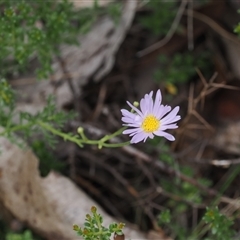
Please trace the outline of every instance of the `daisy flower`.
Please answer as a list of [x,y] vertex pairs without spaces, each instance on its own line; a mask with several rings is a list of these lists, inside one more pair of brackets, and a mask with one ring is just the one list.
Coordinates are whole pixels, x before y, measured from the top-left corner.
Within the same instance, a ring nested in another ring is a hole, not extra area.
[[141,99],[140,104],[140,109],[139,109],[127,101],[127,103],[134,111],[134,113],[124,109],[121,110],[123,116],[122,121],[124,122],[123,126],[131,127],[131,128],[123,131],[123,134],[127,134],[132,137],[130,143],[137,143],[141,141],[145,142],[148,137],[152,139],[154,138],[154,135],[164,137],[170,141],[174,141],[175,140],[174,136],[164,131],[170,129],[175,129],[179,126],[175,123],[182,118],[178,115],[179,109],[179,105],[173,109],[170,106],[166,105],[165,106],[161,104],[162,98],[161,92],[159,89],[156,94],[155,101],[153,99],[153,90],[149,94],[145,94],[144,98]]

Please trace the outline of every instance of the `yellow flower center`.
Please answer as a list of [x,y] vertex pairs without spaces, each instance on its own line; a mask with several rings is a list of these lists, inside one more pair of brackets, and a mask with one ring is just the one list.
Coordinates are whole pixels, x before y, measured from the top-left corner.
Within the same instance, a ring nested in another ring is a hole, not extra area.
[[147,115],[149,116],[145,117],[144,121],[142,123],[141,128],[147,133],[151,133],[157,130],[158,128],[159,130],[160,122],[156,117],[152,115]]

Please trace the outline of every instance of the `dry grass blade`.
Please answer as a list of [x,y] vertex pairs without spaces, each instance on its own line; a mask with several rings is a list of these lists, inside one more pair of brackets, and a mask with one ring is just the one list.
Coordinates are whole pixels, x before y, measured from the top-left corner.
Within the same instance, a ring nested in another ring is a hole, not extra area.
[[[158,169],[172,176],[176,176],[180,178],[180,179],[189,183],[195,186],[201,190],[201,191],[205,192],[210,196],[215,197],[219,197],[219,193],[214,189],[209,188],[203,185],[197,181],[197,179],[192,178],[185,175],[176,170],[171,167],[168,166],[157,160],[152,159],[152,158],[141,151],[129,146],[127,147],[123,147],[123,150],[127,151],[130,154],[134,156],[135,156],[136,153],[138,157],[141,156],[143,156],[142,160],[146,161],[147,163],[152,164]],[[234,205],[235,206],[240,206],[240,205],[239,201],[236,201],[230,198],[225,196],[221,196],[220,199],[221,202],[227,202]]]
[[[203,22],[213,29],[215,31],[220,35],[226,39],[230,40],[231,41],[240,46],[240,42],[239,40],[234,34],[230,33],[220,26],[219,24],[209,17],[201,13],[194,11],[193,12],[193,16],[194,18],[199,20]],[[188,16],[192,14],[190,10],[186,10],[184,14],[186,14]]]
[[193,102],[194,96],[194,85],[192,84],[191,83],[189,91],[188,104],[188,114],[190,114],[194,108],[194,100]]
[[147,48],[137,53],[138,57],[142,57],[154,51],[163,46],[169,42],[173,36],[179,24],[181,18],[187,5],[188,1],[184,0],[182,0],[175,18],[170,29],[169,30],[167,34],[163,39]]
[[212,83],[210,86],[217,88],[221,88],[233,90],[238,90],[239,92],[240,88],[240,87],[233,86],[227,85],[224,83]]
[[197,111],[193,110],[192,113],[192,115],[196,117],[205,127],[206,128],[212,131],[215,129],[200,115]]
[[240,158],[235,158],[237,159],[219,159],[211,160],[210,163],[216,166],[227,167],[229,167],[231,165],[235,165],[240,164]]

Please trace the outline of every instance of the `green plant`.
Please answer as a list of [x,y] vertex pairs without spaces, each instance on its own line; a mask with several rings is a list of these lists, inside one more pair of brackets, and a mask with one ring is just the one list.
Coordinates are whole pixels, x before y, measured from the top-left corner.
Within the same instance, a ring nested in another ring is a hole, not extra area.
[[20,234],[19,232],[19,234],[13,233],[8,233],[6,236],[6,240],[34,240],[34,239],[31,232],[28,230],[24,231],[24,232]]
[[[24,0],[19,1],[5,0],[1,0],[0,3],[1,14],[0,23],[0,38],[1,42],[0,49],[0,63],[2,67],[0,75],[4,76],[11,71],[17,71],[25,69],[28,63],[31,58],[37,58],[41,66],[37,71],[38,78],[45,78],[51,71],[51,61],[53,54],[57,54],[57,46],[63,43],[76,43],[76,35],[80,29],[73,25],[73,21],[77,19],[79,12],[75,10],[72,3],[64,0],[58,1],[36,2]],[[91,20],[90,16],[81,18],[79,14],[82,29]],[[6,61],[7,58],[10,61]]]
[[[47,104],[43,110],[39,112],[35,115],[31,115],[30,113],[24,112],[14,113],[15,106],[14,101],[14,93],[9,85],[3,78],[0,82],[0,86],[4,86],[0,92],[1,98],[0,105],[1,109],[0,114],[0,121],[1,125],[5,129],[0,131],[0,136],[4,136],[8,138],[13,142],[16,142],[16,138],[14,137],[13,133],[17,132],[22,134],[26,139],[34,134],[41,133],[50,146],[54,146],[56,139],[51,135],[47,129],[42,126],[48,125],[48,127],[52,126],[56,127],[61,128],[67,120],[74,116],[74,114],[64,113],[66,112],[56,110],[54,100],[52,96],[48,98]],[[14,121],[13,118],[19,119],[19,122]]]
[[[23,143],[15,137],[15,133],[29,140],[33,135],[35,139],[40,133],[45,141],[35,140],[31,145],[36,154],[45,162],[41,161],[40,167],[43,175],[46,175],[50,169],[59,169],[60,165],[53,161],[54,157],[47,151],[46,142],[49,147],[53,147],[57,140],[57,137],[72,141],[82,147],[84,143],[89,144],[96,144],[100,147],[105,146],[120,145],[116,143],[111,144],[105,143],[115,136],[121,134],[121,129],[115,133],[104,137],[99,140],[89,140],[84,134],[83,129],[79,128],[79,133],[64,133],[62,129],[66,121],[74,117],[74,114],[56,110],[54,98],[50,96],[43,110],[34,115],[27,112],[15,112],[15,95],[10,85],[6,79],[11,76],[30,69],[28,62],[36,58],[38,65],[35,73],[39,79],[43,78],[47,78],[52,71],[51,66],[52,57],[59,55],[59,46],[62,44],[78,44],[77,37],[79,34],[83,34],[90,30],[91,25],[94,23],[99,15],[109,14],[117,24],[120,15],[121,5],[118,3],[111,3],[106,9],[99,7],[97,0],[95,0],[92,8],[88,8],[77,10],[71,1],[65,0],[54,1],[0,0],[0,62],[1,66],[0,73],[0,136],[6,137],[11,141],[22,147],[26,147]],[[32,240],[33,237],[30,231],[26,231],[20,234],[12,233],[1,233],[0,235],[8,240]],[[113,223],[109,227],[109,232],[120,234],[124,224],[117,225]],[[100,217],[97,213],[93,216],[100,222]]]
[[209,58],[209,54],[205,52],[202,53],[197,56],[195,56],[195,54],[191,52],[187,52],[183,53],[178,53],[174,54],[171,58],[165,55],[163,55],[159,56],[159,60],[160,66],[159,70],[155,71],[154,78],[156,82],[160,82],[174,84],[181,84],[185,83],[195,75],[196,75],[196,67],[203,71],[203,72],[209,69],[209,64],[207,60]]
[[171,220],[172,217],[169,209],[166,209],[162,211],[158,216],[158,225],[167,224],[168,224],[172,221]]
[[61,172],[66,166],[67,165],[63,162],[59,162],[55,155],[51,152],[48,146],[48,143],[45,141],[39,139],[32,141],[30,146],[38,158],[40,162],[39,165],[40,172],[43,177],[48,175],[47,174],[52,170],[59,171]]
[[[191,232],[188,228],[184,228],[181,223],[181,220],[179,220],[179,216],[186,215],[191,210],[192,206],[197,206],[203,203],[203,194],[199,188],[189,183],[190,182],[183,181],[176,175],[175,177],[161,176],[159,184],[161,187],[164,196],[167,196],[168,198],[162,207],[163,208],[157,216],[157,223],[163,230],[166,234],[171,236],[175,239],[180,240],[186,240],[190,235],[191,237]],[[148,143],[155,148],[160,149],[158,159],[168,167],[171,167],[181,174],[183,174],[191,178],[194,176],[194,171],[191,167],[185,166],[180,165],[176,162],[175,157],[171,152],[170,146],[162,139],[153,139]],[[208,179],[199,179],[198,181],[205,186],[210,186],[211,184]]]
[[[0,73],[0,122],[4,129],[0,134],[7,137],[13,141],[16,141],[11,133],[18,132],[27,138],[34,133],[41,132],[49,145],[53,146],[56,139],[53,135],[60,136],[66,140],[70,140],[77,143],[80,147],[84,141],[88,144],[98,144],[100,146],[110,139],[108,136],[98,141],[92,141],[87,139],[82,131],[78,132],[85,138],[81,141],[79,135],[65,134],[55,128],[62,128],[65,121],[71,118],[72,114],[68,114],[61,111],[56,111],[54,99],[49,97],[47,105],[45,108],[34,116],[26,112],[14,113],[15,105],[14,93],[8,83],[3,77],[15,71],[22,70],[27,67],[29,60],[34,57],[38,59],[40,66],[37,70],[37,74],[39,78],[47,77],[51,70],[51,60],[53,56],[59,54],[58,48],[62,43],[73,44],[77,44],[77,35],[80,33],[86,33],[89,29],[92,23],[95,22],[99,14],[110,14],[117,21],[120,11],[120,4],[111,4],[105,9],[99,7],[97,0],[94,1],[93,7],[80,10],[76,10],[72,2],[67,0],[39,2],[24,0],[17,1],[11,0],[0,0],[0,39],[1,43],[0,48],[0,62],[1,66]],[[13,121],[14,118],[19,120],[19,123]]]
[[110,4],[106,10],[99,7],[96,0],[93,8],[76,9],[71,1],[66,0],[52,1],[35,1],[21,0],[17,1],[13,0],[0,0],[0,63],[1,67],[0,72],[0,77],[5,77],[11,73],[17,73],[24,70],[28,67],[29,60],[35,58],[38,60],[40,66],[36,69],[36,73],[39,79],[46,78],[52,72],[51,63],[53,56],[59,55],[59,46],[62,44],[74,44],[78,45],[77,37],[80,33],[84,33],[88,32],[91,26],[96,20],[99,14],[105,14],[107,13],[113,16],[116,22],[120,12],[119,4]]
[[118,223],[112,223],[108,226],[110,227],[105,227],[101,224],[103,224],[103,218],[97,211],[97,209],[94,205],[91,209],[92,216],[89,214],[86,215],[85,223],[84,224],[84,228],[82,228],[77,225],[73,225],[73,230],[77,232],[77,234],[81,236],[86,240],[109,240],[113,234],[116,235],[123,235],[122,229],[124,228],[124,224],[122,223],[116,224]]
[[[71,3],[65,0],[56,1],[38,2],[23,0],[19,1],[7,0],[0,0],[0,42],[0,62],[1,66],[0,75],[6,77],[12,72],[22,71],[27,68],[29,60],[36,58],[40,65],[36,72],[39,78],[46,78],[51,71],[51,58],[59,54],[58,48],[62,43],[77,44],[76,38],[78,33],[86,33],[98,15],[108,12],[117,23],[120,8],[119,4],[111,4],[106,10],[100,9],[96,0],[92,9],[76,10]],[[58,163],[54,162],[54,156],[47,151],[47,147],[54,146],[58,137],[75,143],[82,148],[85,144],[96,145],[100,148],[105,147],[117,147],[128,145],[130,142],[110,142],[114,137],[121,135],[125,127],[118,130],[114,133],[102,137],[96,140],[89,139],[85,134],[83,128],[79,127],[76,133],[64,133],[63,128],[64,124],[69,118],[69,114],[55,109],[54,98],[50,97],[46,106],[43,110],[34,115],[25,112],[15,113],[15,103],[14,92],[6,80],[2,79],[0,83],[0,124],[5,128],[0,130],[0,136],[8,137],[12,141],[16,143],[15,132],[28,139],[33,135],[41,134],[44,141],[36,140],[32,143],[32,148],[42,161],[40,166],[43,176],[47,174],[50,169],[60,169]],[[166,204],[168,208],[163,210],[158,217],[158,224],[167,228],[179,239],[186,240],[191,234],[189,229],[183,229],[175,218],[181,213],[186,213],[192,203],[196,205],[202,203],[203,196],[199,189],[191,184],[176,178],[162,178],[160,182],[164,192],[172,197]],[[167,56],[160,56],[161,71],[155,73],[156,81],[175,85],[184,83],[196,74],[194,67],[205,68],[207,56],[203,54],[197,58],[189,53],[174,55],[171,61]],[[168,2],[151,0],[147,6],[154,12],[151,16],[146,16],[140,20],[145,27],[157,35],[163,35],[167,33],[177,10],[176,2],[172,1]],[[87,213],[83,229],[75,224],[73,229],[86,240],[109,240],[112,234],[121,235],[124,224],[111,223],[108,227],[103,226],[103,219],[94,206],[91,210],[92,215]],[[208,209],[203,219],[206,223],[205,227],[209,230],[208,234],[211,239],[221,239],[219,235],[226,236],[222,239],[231,239],[234,233],[231,229],[232,221],[228,222],[225,216],[214,210],[214,218],[211,218],[211,213]],[[175,168],[179,168],[179,172],[193,178],[194,170],[184,167],[179,167],[170,153],[170,149],[166,144],[162,144],[162,151],[159,157],[163,162]],[[31,232],[26,231],[22,234],[7,234],[7,240],[29,240],[33,239]],[[153,144],[159,144],[158,140],[154,137]],[[206,187],[209,182],[204,180]],[[223,228],[219,221],[225,224]]]
[[[238,25],[234,27],[234,33],[236,33],[240,38],[240,23],[238,23]],[[238,11],[239,15],[240,13],[240,8]]]
[[207,226],[209,229],[209,236],[204,240],[232,240],[235,233],[235,232],[232,228],[233,224],[233,220],[230,218],[228,218],[219,211],[218,207],[210,208],[207,207],[206,212],[203,218],[203,220],[207,225]]
[[[161,212],[157,217],[159,226],[165,229],[165,232],[174,235],[176,239],[182,240],[186,240],[192,234],[190,230],[182,227],[179,221],[179,216],[187,214],[191,210],[192,206],[200,206],[203,202],[203,195],[200,189],[188,182],[183,181],[176,176],[176,177],[170,179],[162,177],[160,181],[160,185],[163,190],[164,194],[169,197],[165,204],[164,208]],[[194,172],[192,168],[187,166],[179,166],[171,155],[169,147],[165,145],[161,145],[161,152],[159,158],[161,161],[174,168],[178,171],[185,176],[192,177],[194,176]],[[198,182],[207,187],[211,186],[210,179],[199,179]]]
[[176,1],[167,1],[161,0],[157,1],[153,0],[150,0],[146,5],[147,9],[151,10],[151,14],[145,16],[140,18],[139,21],[143,27],[144,27],[149,30],[155,35],[166,35],[170,28],[177,11],[177,6]]

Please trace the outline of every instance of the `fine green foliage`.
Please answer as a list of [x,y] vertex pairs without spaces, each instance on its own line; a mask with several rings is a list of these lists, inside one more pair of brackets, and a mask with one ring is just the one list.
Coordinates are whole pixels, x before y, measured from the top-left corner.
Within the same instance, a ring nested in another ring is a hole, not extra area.
[[117,24],[118,24],[120,18],[121,12],[121,4],[117,2],[115,3],[109,4],[106,9],[107,10],[103,10],[106,11],[108,15],[112,18],[116,25]]
[[[191,205],[197,206],[203,202],[201,191],[196,187],[187,182],[182,181],[176,177],[172,180],[162,178],[161,185],[164,190],[167,194],[172,197],[166,202],[167,209],[163,210],[160,214],[158,218],[158,224],[165,227],[170,230],[170,232],[174,233],[177,239],[187,239],[188,236],[190,236],[190,232],[186,229],[182,228],[178,218],[178,215],[185,214],[191,209]],[[184,167],[179,169],[181,173],[183,173],[188,176],[192,176],[193,172],[191,168]],[[202,180],[201,183],[209,184],[209,182]],[[170,211],[171,208],[171,213]]]
[[12,89],[8,83],[5,79],[0,79],[0,108],[3,109],[7,107],[12,108],[14,107],[14,94]]
[[[190,210],[192,204],[196,206],[203,202],[202,195],[199,189],[187,182],[181,181],[177,178],[176,178],[171,181],[163,178],[161,181],[161,185],[166,193],[172,196],[170,200],[166,203],[168,208],[162,210],[158,217],[158,224],[165,229],[166,233],[168,231],[176,237],[176,239],[183,240],[193,240],[197,239],[212,240],[230,240],[234,239],[233,237],[236,233],[233,229],[234,220],[234,216],[228,218],[219,211],[218,207],[207,207],[206,211],[203,217],[193,231],[182,227],[179,221],[178,216],[185,213]],[[179,170],[186,176],[193,177],[193,172],[191,168],[187,167],[180,167]],[[204,186],[210,187],[211,183],[208,179],[200,179],[199,182]],[[172,165],[175,163],[171,162],[168,164]]]
[[[164,228],[166,233],[172,234],[176,239],[183,240],[190,239],[191,235],[192,234],[190,230],[181,226],[181,222],[179,220],[179,216],[187,214],[191,210],[192,206],[200,206],[203,202],[203,195],[200,189],[186,181],[183,181],[177,176],[170,178],[166,177],[161,177],[160,181],[160,185],[162,190],[165,194],[170,197],[166,202],[164,209],[160,213],[157,218],[159,227]],[[179,166],[174,157],[171,153],[170,147],[166,143],[161,141],[158,146],[161,150],[159,156],[159,160],[165,164],[175,169],[186,176],[192,178],[194,177],[194,172],[192,168],[187,166]],[[207,179],[198,179],[198,182],[204,186],[208,187],[211,186],[211,182]],[[156,142],[153,143],[156,145]]]
[[[11,73],[11,74],[27,68],[29,60],[36,58],[40,64],[40,68],[36,69],[38,78],[46,78],[51,71],[51,60],[53,56],[58,54],[58,47],[62,44],[77,44],[77,36],[81,33],[86,33],[99,15],[109,14],[117,22],[120,12],[120,4],[110,4],[106,9],[100,8],[97,1],[94,1],[93,7],[79,10],[74,7],[73,3],[67,0],[51,1],[32,1],[22,0],[18,1],[10,0],[0,0],[0,60],[1,67],[0,72],[0,76],[6,76]],[[69,114],[56,110],[53,98],[49,98],[47,106],[41,111],[34,116],[26,112],[20,112],[18,117],[14,112],[15,104],[14,95],[12,89],[4,78],[0,82],[0,123],[5,129],[0,134],[14,141],[13,132],[19,132],[27,138],[36,133],[41,132],[49,145],[53,146],[56,138],[51,137],[54,134],[68,140],[78,141],[79,136],[74,136],[71,134],[65,134],[54,128],[62,128],[65,121],[69,118]],[[15,120],[13,124],[13,119],[19,119],[18,124]],[[78,142],[78,146],[82,146],[82,142]],[[100,142],[98,146],[102,146],[103,141]]]
[[[235,26],[234,30],[234,34],[235,32],[238,36],[239,38],[240,36],[240,24],[239,22],[237,26]],[[240,8],[238,11],[239,15],[240,13]]]
[[187,52],[185,53],[177,53],[170,58],[170,57],[163,55],[162,54],[159,58],[160,68],[156,71],[154,75],[154,80],[155,78],[156,82],[161,82],[175,84],[181,84],[185,83],[195,75],[196,75],[196,71],[195,69],[196,67],[200,69],[200,70],[204,72],[205,71],[209,68],[209,64],[207,60],[209,58],[209,54],[203,52],[197,56],[196,57],[194,53]]
[[232,219],[227,218],[225,215],[221,214],[217,206],[213,208],[207,208],[206,212],[203,218],[203,220],[209,227],[210,232],[209,236],[204,240],[232,240],[235,233],[236,232],[232,229],[233,223]]
[[[37,70],[37,76],[40,78],[46,78],[51,71],[51,58],[59,54],[58,47],[62,44],[77,44],[77,36],[81,33],[86,33],[97,19],[99,15],[107,15],[114,16],[114,20],[117,22],[120,12],[120,4],[111,4],[105,9],[99,7],[97,0],[94,3],[92,8],[78,10],[74,7],[73,3],[67,0],[51,1],[34,1],[22,0],[18,1],[10,0],[0,0],[0,62],[1,66],[0,73],[0,79],[10,74],[13,74],[28,67],[28,61],[35,57],[41,65]],[[79,135],[67,134],[62,133],[58,128],[62,128],[65,121],[70,119],[72,115],[56,110],[53,97],[49,97],[48,102],[45,108],[34,116],[26,112],[14,113],[15,105],[15,101],[13,92],[10,86],[4,78],[0,82],[0,125],[4,127],[4,131],[0,131],[0,136],[4,136],[15,142],[15,138],[12,133],[17,132],[28,138],[33,134],[42,133],[48,145],[53,146],[56,139],[53,135],[62,137],[65,140],[71,140],[81,146],[83,141],[79,140]],[[109,138],[107,137],[100,141],[90,142],[90,144],[98,144],[100,148]]]
[[[76,34],[89,23],[90,15],[81,17],[81,16],[74,8],[73,4],[65,0],[57,1],[30,1],[24,0],[20,1],[2,0],[0,2],[1,11],[0,26],[0,38],[1,42],[0,49],[0,63],[2,67],[1,70],[1,75],[4,76],[12,70],[22,70],[27,67],[28,62],[31,58],[36,57],[40,63],[41,67],[37,71],[38,78],[45,78],[51,71],[51,61],[53,53],[57,53],[56,47],[63,43],[76,43]],[[73,20],[80,18],[81,28],[78,28],[73,25]],[[5,59],[9,59],[8,63]]]
[[171,220],[172,217],[169,209],[166,209],[162,211],[158,216],[158,224],[160,225],[164,224],[168,224],[172,221]]
[[15,132],[19,132],[27,139],[34,134],[41,133],[44,137],[48,144],[48,145],[53,147],[56,142],[56,138],[54,138],[52,134],[50,134],[48,130],[41,126],[45,124],[49,124],[47,125],[56,127],[60,128],[64,126],[62,125],[74,115],[72,114],[68,114],[62,111],[58,111],[56,110],[54,101],[52,97],[49,97],[47,104],[42,111],[38,112],[35,116],[27,112],[20,112],[18,116],[16,116],[20,119],[18,123],[14,123],[13,119],[14,115],[11,110],[9,115],[5,115],[5,125],[3,121],[1,121],[1,125],[4,127],[4,131],[0,132],[0,136],[4,136],[15,142],[15,138],[12,134]]
[[[1,66],[0,73],[0,125],[4,128],[0,130],[0,135],[8,138],[13,142],[22,146],[22,144],[15,136],[15,132],[28,139],[33,136],[38,138],[40,133],[45,141],[36,140],[30,145],[40,159],[40,168],[41,172],[44,176],[52,169],[57,169],[62,168],[60,164],[54,161],[54,156],[47,151],[47,147],[53,147],[56,142],[56,136],[59,136],[66,140],[80,140],[80,136],[69,133],[63,133],[61,129],[66,121],[75,115],[56,110],[54,99],[53,97],[49,97],[46,105],[43,110],[34,115],[27,112],[15,112],[15,99],[14,92],[9,84],[3,77],[7,77],[11,74],[18,74],[28,68],[29,61],[33,59],[37,59],[39,66],[36,72],[38,78],[47,78],[51,71],[51,63],[53,56],[59,55],[58,48],[61,44],[78,44],[77,40],[77,36],[90,30],[91,25],[95,22],[99,14],[109,14],[117,24],[120,14],[120,4],[110,4],[106,10],[99,7],[96,0],[93,8],[87,8],[83,10],[77,10],[70,1],[65,0],[53,1],[34,1],[22,0],[18,1],[8,0],[0,0],[0,62]],[[95,225],[95,220],[101,225],[97,225],[105,237],[112,233],[122,234],[123,224],[111,224],[108,229],[101,226],[102,222],[101,216],[93,211],[93,221],[89,218],[89,223]],[[6,240],[32,240],[33,237],[30,231],[26,231],[21,234],[9,233],[6,234]],[[93,143],[101,146],[106,141],[110,139],[108,135],[99,142],[97,140]],[[87,138],[82,139],[83,143]],[[83,132],[79,135],[84,136]],[[77,144],[82,146],[81,142]],[[88,228],[86,222],[86,230]]]
[[[27,69],[29,61],[36,59],[39,66],[36,71],[38,78],[47,78],[52,71],[51,66],[52,58],[59,54],[59,45],[64,44],[78,44],[77,37],[80,33],[84,34],[88,31],[99,15],[109,14],[117,24],[120,13],[120,3],[110,4],[105,10],[99,7],[96,0],[93,7],[82,10],[77,10],[72,3],[66,0],[53,1],[5,0],[0,0],[0,62],[1,66],[0,73],[0,125],[4,128],[0,130],[0,135],[8,138],[15,143],[20,144],[15,136],[15,132],[27,140],[31,139],[31,147],[40,160],[40,169],[43,176],[47,175],[51,169],[61,170],[62,166],[47,149],[54,146],[58,138],[73,142],[82,148],[85,144],[97,145],[99,149],[103,147],[118,147],[129,145],[129,142],[118,142],[110,141],[115,137],[121,135],[125,127],[118,130],[114,133],[104,136],[97,140],[88,139],[81,126],[75,133],[67,133],[63,132],[64,123],[75,115],[56,110],[54,98],[49,97],[46,107],[34,115],[25,112],[15,113],[15,99],[14,92],[9,84],[5,79],[12,74],[17,74]],[[159,181],[162,191],[169,197],[157,220],[159,225],[165,228],[168,233],[173,235],[179,240],[194,239],[203,236],[207,240],[232,240],[235,233],[232,229],[233,225],[233,219],[229,219],[216,208],[207,208],[204,216],[197,226],[198,230],[194,236],[190,229],[183,228],[179,220],[180,214],[186,214],[193,208],[205,204],[203,200],[204,194],[198,187],[186,181],[181,180],[178,176],[173,177],[163,176]],[[188,53],[176,54],[171,58],[162,55],[159,60],[161,67],[155,74],[155,80],[159,83],[176,85],[185,83],[196,74],[195,67],[203,71],[209,67],[206,60],[209,56],[203,53],[198,56]],[[150,0],[146,7],[153,13],[139,19],[143,26],[157,36],[166,35],[176,14],[177,8],[177,1]],[[83,228],[74,224],[73,229],[85,240],[109,240],[114,235],[123,235],[124,223],[112,223],[106,228],[103,224],[103,218],[97,211],[96,207],[91,207],[91,214],[87,214]],[[161,142],[155,138],[151,142],[154,147],[161,143],[161,151],[159,158],[163,163],[190,178],[194,178],[194,169],[178,165],[167,144]],[[21,234],[7,233],[4,237],[8,240],[34,240],[30,231],[26,231]],[[201,185],[210,186],[210,181],[206,179],[200,179]],[[234,30],[240,37],[240,24]]]
[[239,24],[235,27],[234,32],[239,35],[237,36],[240,36],[240,23],[237,23]]
[[13,112],[15,107],[15,101],[14,92],[11,87],[5,79],[0,79],[0,110],[1,108],[0,115],[0,125],[2,126],[6,126],[9,128],[13,126],[13,124],[11,120],[13,116]]
[[58,48],[62,44],[78,44],[77,37],[79,34],[83,34],[89,31],[92,24],[96,21],[99,14],[108,14],[113,17],[116,22],[120,13],[120,9],[119,4],[110,4],[106,10],[100,9],[96,0],[94,6],[95,7],[78,10],[71,2],[66,0],[52,1],[4,0],[0,0],[0,63],[1,67],[0,72],[0,76],[5,77],[9,74],[16,73],[25,70],[28,66],[29,60],[36,59],[40,65],[36,71],[36,73],[39,79],[47,78],[52,71],[51,66],[52,57],[59,54]]
[[52,170],[58,171],[61,172],[64,168],[67,165],[57,160],[56,156],[49,150],[48,144],[46,141],[40,140],[36,140],[31,143],[31,147],[34,152],[40,161],[39,168],[42,177],[47,176],[48,173]]
[[101,215],[97,212],[97,209],[94,205],[91,209],[91,211],[92,215],[88,214],[87,213],[84,225],[84,228],[82,228],[77,225],[73,225],[73,230],[77,232],[78,235],[82,236],[84,240],[110,240],[110,239],[113,234],[116,235],[123,235],[122,229],[124,228],[124,224],[122,223],[116,224],[118,223],[111,223],[108,228],[103,226],[103,219]]
[[[181,227],[181,225],[176,220],[176,216],[173,215],[176,215],[169,210],[171,209],[163,209],[159,215],[158,214],[157,222],[160,227],[163,228],[166,233],[168,232],[175,236],[174,240],[175,239],[182,240],[186,240],[189,235],[189,233],[186,228]],[[179,216],[179,213],[178,214]]]
[[28,230],[24,231],[24,232],[20,234],[12,233],[8,233],[6,236],[6,240],[34,240],[34,239],[31,232]]
[[[10,77],[18,75],[25,71],[30,69],[29,62],[33,60],[37,60],[37,68],[35,73],[39,79],[47,78],[52,71],[51,66],[52,57],[59,55],[59,46],[63,44],[78,44],[77,35],[87,33],[94,22],[98,19],[99,15],[110,15],[117,25],[121,11],[121,5],[117,3],[110,4],[107,8],[100,8],[96,0],[92,8],[88,8],[77,10],[70,1],[66,0],[53,1],[5,0],[0,0],[0,62],[1,66],[0,73],[0,136],[6,137],[12,142],[17,144],[21,147],[25,147],[24,143],[16,138],[16,133],[30,142],[31,146],[40,159],[40,169],[43,177],[52,169],[58,170],[63,166],[54,160],[54,156],[48,152],[47,148],[54,146],[58,137],[75,142],[81,147],[87,139],[82,131],[78,136],[71,133],[64,133],[62,129],[66,121],[74,117],[74,114],[56,110],[54,98],[50,96],[44,109],[33,115],[27,112],[19,112],[15,111],[15,93],[6,79]],[[0,233],[4,240],[34,240],[30,231],[26,231],[20,234],[10,233]],[[111,233],[122,234],[123,223],[118,225],[114,223],[109,226],[107,236]],[[89,140],[90,144],[96,144],[102,147],[106,142],[116,135],[106,136],[99,140],[93,141]],[[32,142],[33,136],[44,140],[36,140]],[[84,135],[84,140],[79,137]],[[98,215],[95,215],[96,218],[100,219]],[[119,130],[117,134],[122,134]]]
[[151,14],[145,16],[140,18],[139,21],[143,27],[144,27],[150,31],[155,35],[166,35],[170,28],[177,11],[177,6],[176,1],[167,1],[161,0],[157,1],[153,0],[151,0],[146,4],[146,8],[150,10]]

